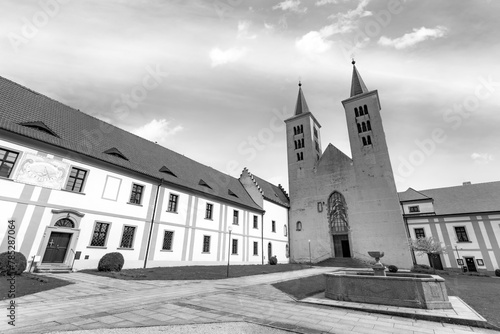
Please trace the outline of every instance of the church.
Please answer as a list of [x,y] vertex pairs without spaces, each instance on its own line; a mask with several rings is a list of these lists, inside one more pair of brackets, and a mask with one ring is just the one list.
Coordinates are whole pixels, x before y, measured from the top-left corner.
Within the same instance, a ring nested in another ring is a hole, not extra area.
[[308,261],[316,262],[335,257],[353,257],[371,261],[367,251],[385,251],[384,262],[407,268],[411,266],[412,262],[398,196],[394,180],[381,117],[381,104],[377,90],[369,90],[363,81],[353,60],[353,69],[350,96],[342,102],[345,112],[352,157],[352,159],[330,143],[322,152],[320,124],[308,106],[300,84],[294,115],[285,121],[286,127],[290,206],[289,221],[295,227],[290,234],[290,260],[299,262]]

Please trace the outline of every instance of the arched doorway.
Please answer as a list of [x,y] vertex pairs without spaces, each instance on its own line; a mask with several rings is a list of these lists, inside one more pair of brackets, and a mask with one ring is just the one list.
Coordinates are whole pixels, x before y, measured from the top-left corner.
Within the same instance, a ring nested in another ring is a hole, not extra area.
[[328,219],[330,231],[333,239],[334,257],[351,257],[351,254],[349,240],[349,230],[350,230],[348,221],[347,206],[344,196],[339,191],[334,191],[330,196],[328,200]]
[[67,218],[62,218],[57,221],[54,226],[63,228],[62,230],[58,229],[57,231],[51,231],[44,254],[42,261],[42,263],[63,263],[66,257],[72,234],[63,232],[65,228],[71,229],[75,227],[74,223],[71,219]]

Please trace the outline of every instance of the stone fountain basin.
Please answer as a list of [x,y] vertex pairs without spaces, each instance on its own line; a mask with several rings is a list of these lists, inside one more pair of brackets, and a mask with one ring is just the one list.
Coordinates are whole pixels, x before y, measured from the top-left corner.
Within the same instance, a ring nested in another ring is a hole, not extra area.
[[324,274],[326,281],[325,297],[334,300],[386,305],[427,309],[448,309],[452,308],[451,303],[449,302],[444,279],[440,276],[434,275],[403,273],[387,273],[387,276],[374,276],[374,274],[369,272],[359,272],[339,271],[341,272],[328,273]]

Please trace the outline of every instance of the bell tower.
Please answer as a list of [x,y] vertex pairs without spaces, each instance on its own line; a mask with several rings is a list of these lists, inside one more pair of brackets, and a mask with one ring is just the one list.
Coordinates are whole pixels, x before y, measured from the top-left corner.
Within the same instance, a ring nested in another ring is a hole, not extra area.
[[296,192],[301,186],[301,180],[307,179],[314,171],[316,165],[322,154],[321,146],[320,131],[321,126],[309,109],[302,90],[302,85],[299,81],[299,89],[294,116],[286,120],[287,154],[290,198],[296,198]]

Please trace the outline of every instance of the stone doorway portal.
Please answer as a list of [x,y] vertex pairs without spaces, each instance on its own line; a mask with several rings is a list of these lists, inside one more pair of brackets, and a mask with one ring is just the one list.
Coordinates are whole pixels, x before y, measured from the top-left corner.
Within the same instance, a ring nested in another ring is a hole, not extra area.
[[350,258],[351,256],[350,250],[349,239],[347,234],[339,234],[337,235],[333,235],[334,252],[334,256],[337,258],[341,257]]

